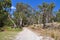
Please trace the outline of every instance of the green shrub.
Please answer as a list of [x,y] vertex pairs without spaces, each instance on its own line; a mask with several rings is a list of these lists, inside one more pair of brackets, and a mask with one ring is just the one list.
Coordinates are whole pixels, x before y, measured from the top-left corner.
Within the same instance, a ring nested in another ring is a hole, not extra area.
[[14,28],[6,26],[7,27],[2,28],[6,31],[21,31],[23,29],[19,28]]

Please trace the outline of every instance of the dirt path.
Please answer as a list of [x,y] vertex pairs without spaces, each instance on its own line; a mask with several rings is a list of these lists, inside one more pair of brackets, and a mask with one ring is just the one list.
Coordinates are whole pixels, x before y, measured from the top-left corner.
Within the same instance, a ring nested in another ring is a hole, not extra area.
[[33,32],[27,28],[23,28],[23,31],[18,34],[14,40],[54,40],[52,39],[48,39],[48,37],[47,37],[43,39],[43,36],[38,36]]

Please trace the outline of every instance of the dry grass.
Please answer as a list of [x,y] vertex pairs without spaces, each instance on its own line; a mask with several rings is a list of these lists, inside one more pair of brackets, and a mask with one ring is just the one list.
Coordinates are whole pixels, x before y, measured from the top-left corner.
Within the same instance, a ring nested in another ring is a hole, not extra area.
[[0,31],[0,40],[13,40],[17,34],[19,32],[23,30],[19,28],[15,28],[7,27],[7,26],[3,28],[0,29],[5,31]]
[[10,31],[6,31],[4,32],[0,32],[0,40],[13,40],[15,38],[15,34],[16,36],[18,32]]
[[42,29],[42,27],[41,26],[35,27],[32,25],[28,27],[31,29],[39,35],[48,36],[49,36],[55,39],[56,40],[60,40],[60,33],[59,29],[54,29],[50,28],[46,29]]

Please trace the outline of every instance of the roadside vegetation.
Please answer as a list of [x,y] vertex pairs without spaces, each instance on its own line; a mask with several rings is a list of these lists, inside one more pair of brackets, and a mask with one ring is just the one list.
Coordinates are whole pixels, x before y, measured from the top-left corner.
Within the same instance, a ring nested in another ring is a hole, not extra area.
[[7,31],[3,32],[0,32],[0,40],[13,40],[18,32],[14,31]]
[[0,40],[13,40],[17,34],[21,31],[23,30],[20,28],[12,28],[9,26],[4,26],[4,28],[1,28],[0,31]]
[[[43,29],[41,25],[37,24],[33,24],[35,25],[30,25],[28,28],[30,29],[40,36],[49,37],[54,38],[56,40],[60,40],[60,30],[58,26],[56,27],[54,27],[54,26]],[[57,25],[56,23],[55,25]]]

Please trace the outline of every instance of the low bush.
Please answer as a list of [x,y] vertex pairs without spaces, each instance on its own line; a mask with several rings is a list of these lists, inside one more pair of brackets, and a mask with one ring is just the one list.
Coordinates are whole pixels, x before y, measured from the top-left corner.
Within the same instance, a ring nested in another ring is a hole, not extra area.
[[49,36],[52,38],[54,38],[56,40],[60,40],[60,29],[54,28],[50,28],[42,29],[41,27],[33,28],[31,26],[28,28],[30,28],[34,31],[38,33],[38,35]]
[[0,28],[1,32],[2,30],[7,31],[21,31],[23,29],[19,28],[13,28],[10,26],[5,26],[2,28]]

